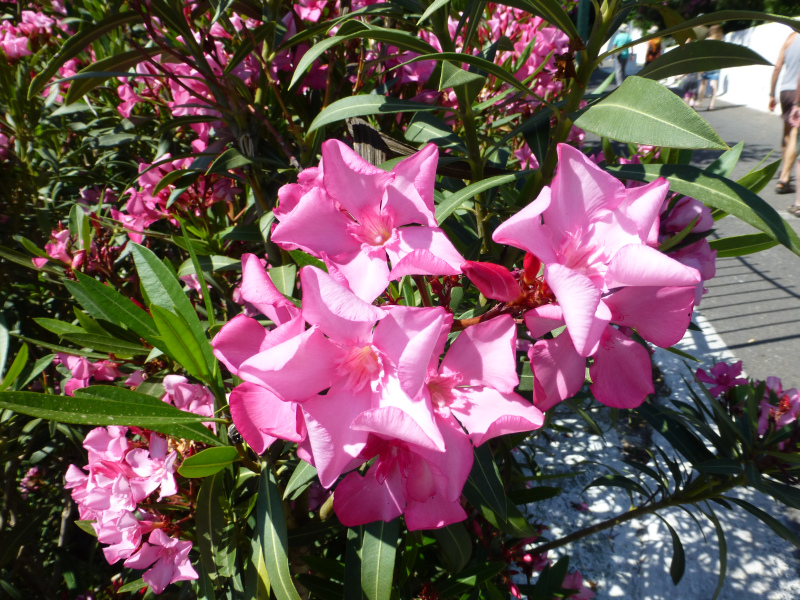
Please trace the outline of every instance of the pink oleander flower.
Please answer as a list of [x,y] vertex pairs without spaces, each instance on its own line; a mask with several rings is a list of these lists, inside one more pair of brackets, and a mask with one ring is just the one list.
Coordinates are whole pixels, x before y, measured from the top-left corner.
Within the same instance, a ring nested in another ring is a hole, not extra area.
[[90,384],[91,379],[102,381],[111,381],[123,375],[117,368],[119,366],[113,362],[105,360],[92,363],[84,357],[69,355],[62,353],[57,353],[57,360],[71,371],[72,377],[64,386],[65,395],[72,396],[75,390],[86,387]]
[[198,579],[198,575],[192,566],[188,556],[193,543],[169,537],[160,529],[155,529],[150,534],[147,542],[143,543],[138,552],[126,560],[124,565],[129,568],[144,569],[152,565],[142,576],[144,580],[152,589],[155,594],[160,594],[170,584],[178,581]]
[[566,324],[566,331],[555,338],[537,341],[529,354],[535,377],[535,404],[544,410],[575,394],[584,382],[585,358],[593,355],[592,390],[597,400],[611,406],[629,408],[638,406],[653,389],[648,351],[625,334],[625,328],[635,328],[644,339],[665,348],[679,341],[689,324],[694,298],[694,286],[701,280],[698,272],[668,257],[648,245],[657,242],[658,214],[669,186],[663,178],[645,186],[630,189],[600,169],[578,150],[560,143],[558,172],[550,187],[545,187],[539,197],[495,230],[493,240],[527,250],[543,264],[542,279],[557,303],[544,303],[526,313],[525,321],[534,339]]
[[[177,375],[168,375],[164,377],[163,383],[166,393],[161,399],[181,410],[204,416],[214,417],[214,397],[212,392],[206,387],[200,384],[190,384],[185,377]],[[217,426],[213,421],[203,424],[215,431]]]
[[522,145],[519,149],[513,151],[514,156],[519,160],[521,169],[539,169],[539,164],[537,159],[526,142]]
[[709,384],[715,384],[709,390],[710,394],[716,398],[736,386],[748,384],[748,380],[739,376],[742,374],[742,361],[738,361],[730,365],[721,361],[711,368],[709,373],[702,369],[697,369],[696,374],[698,381]]
[[[322,145],[322,160],[313,180],[304,182],[280,194],[281,204],[275,214],[280,221],[272,233],[271,240],[287,249],[300,249],[325,260],[347,279],[350,289],[369,303],[382,294],[390,281],[410,274],[433,275],[454,275],[459,273],[464,260],[436,223],[434,214],[433,187],[439,150],[432,144],[400,162],[388,173],[369,164],[343,143],[330,139]],[[387,258],[393,266],[389,270]]]
[[174,495],[178,491],[174,476],[177,453],[175,449],[167,455],[168,445],[166,439],[158,434],[152,433],[149,440],[149,449],[138,448],[129,451],[125,459],[136,477],[129,480],[134,499],[137,503],[143,500],[156,490],[160,488],[159,501],[165,497]]
[[589,587],[585,587],[582,575],[579,571],[576,571],[571,574],[566,575],[561,586],[564,589],[577,591],[577,593],[568,597],[573,600],[589,600],[595,597],[594,592]]

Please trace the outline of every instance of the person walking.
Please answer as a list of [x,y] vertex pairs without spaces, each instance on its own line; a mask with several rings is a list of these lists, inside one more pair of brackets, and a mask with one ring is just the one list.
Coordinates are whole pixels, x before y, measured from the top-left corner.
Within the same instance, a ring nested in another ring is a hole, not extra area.
[[[707,110],[714,110],[716,97],[718,89],[720,70],[716,70],[701,73],[701,78],[698,96],[698,108],[700,108],[705,100],[706,90],[707,86],[710,86],[712,93],[711,99]],[[715,24],[710,27],[707,39],[721,41],[725,35],[721,25]]]
[[[626,48],[615,55],[615,80],[618,87],[622,84],[626,76],[626,69],[627,63],[630,57],[630,48]],[[630,34],[628,32],[628,25],[624,22],[619,28],[612,44],[612,48],[617,48],[626,45],[632,41]]]
[[[782,46],[772,74],[769,102],[768,108],[772,112],[779,103],[783,122],[782,153],[782,163],[776,190],[776,194],[787,194],[795,191],[791,183],[792,167],[797,157],[797,140],[798,128],[790,122],[790,118],[800,77],[800,34],[793,31],[787,38]],[[776,92],[779,76],[783,72],[777,98]]]
[[[662,37],[657,37],[648,41],[647,49],[645,59],[645,66],[652,62],[662,54]],[[652,35],[658,31],[658,27],[654,25],[647,31],[648,35]]]

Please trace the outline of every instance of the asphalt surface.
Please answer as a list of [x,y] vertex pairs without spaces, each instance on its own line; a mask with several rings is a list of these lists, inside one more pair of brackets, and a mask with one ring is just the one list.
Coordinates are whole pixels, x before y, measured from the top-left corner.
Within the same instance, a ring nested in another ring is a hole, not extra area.
[[[717,276],[707,284],[709,291],[701,303],[700,312],[712,325],[736,357],[742,360],[748,376],[763,379],[770,375],[781,377],[785,387],[800,387],[800,257],[781,245],[769,250],[741,257],[718,259]],[[719,101],[716,110],[699,112],[729,145],[745,140],[742,156],[731,177],[736,179],[744,175],[772,152],[769,162],[779,159],[783,123],[777,115]],[[759,194],[800,235],[800,220],[785,211],[794,201],[793,195],[778,195],[775,191],[776,178]],[[753,228],[733,217],[726,217],[716,223],[715,237],[725,237],[755,232]],[[706,166],[718,156],[719,152],[695,152],[695,165]]]

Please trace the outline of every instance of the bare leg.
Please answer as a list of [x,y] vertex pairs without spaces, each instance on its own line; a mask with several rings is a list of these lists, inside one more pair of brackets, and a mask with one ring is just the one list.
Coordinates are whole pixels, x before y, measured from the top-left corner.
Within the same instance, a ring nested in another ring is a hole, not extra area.
[[707,80],[702,78],[699,87],[697,101],[697,106],[699,109],[702,105],[705,99],[706,88]]
[[[792,127],[784,121],[784,136],[782,141],[783,151],[783,160],[779,177],[779,182],[788,183],[791,177],[792,166],[795,162],[797,157],[797,149],[796,144],[798,129]],[[796,168],[800,169],[800,165]]]
[[[789,208],[789,212],[796,217],[800,217],[800,188],[798,188],[796,199],[794,204]],[[796,176],[800,182],[800,161],[795,163],[796,172]]]
[[718,80],[710,80],[710,84],[712,92],[711,99],[709,105],[708,110],[714,110],[715,106],[715,102],[718,88]]

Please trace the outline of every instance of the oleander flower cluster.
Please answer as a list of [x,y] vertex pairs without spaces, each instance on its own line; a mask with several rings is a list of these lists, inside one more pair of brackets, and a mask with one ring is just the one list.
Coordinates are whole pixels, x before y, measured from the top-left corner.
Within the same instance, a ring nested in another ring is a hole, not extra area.
[[[181,525],[175,514],[188,506],[175,481],[177,452],[165,437],[155,433],[114,426],[95,428],[88,433],[83,444],[88,453],[88,464],[83,468],[70,464],[65,483],[78,507],[81,520],[90,522],[100,543],[104,544],[103,553],[110,565],[122,560],[127,568],[145,569],[142,579],[159,595],[170,583],[198,578],[189,558],[192,542],[180,539]],[[169,506],[172,510],[158,510],[153,502]]]
[[[527,251],[522,270],[511,272],[495,264],[466,261],[436,223],[433,197],[438,151],[432,144],[385,171],[366,162],[345,144],[334,140],[323,143],[320,166],[302,171],[297,183],[281,187],[272,240],[286,250],[301,250],[321,262],[300,269],[301,306],[279,293],[260,258],[245,254],[239,301],[273,323],[269,328],[245,313],[229,321],[213,339],[214,354],[242,382],[230,395],[231,416],[239,432],[255,451],[262,454],[277,438],[298,443],[298,456],[316,467],[322,486],[335,489],[333,507],[342,523],[350,526],[404,515],[409,530],[442,527],[466,517],[459,499],[472,464],[473,448],[498,435],[535,430],[543,424],[542,412],[577,393],[584,383],[588,359],[594,397],[611,407],[637,407],[653,389],[649,355],[643,339],[666,348],[680,340],[689,324],[700,274],[657,250],[660,211],[669,187],[663,179],[630,190],[598,168],[576,148],[559,146],[559,173],[534,201],[495,230],[494,241]],[[390,284],[410,275],[420,284],[465,276],[495,305],[478,318],[456,319],[447,306],[419,305],[395,295]],[[517,393],[517,347],[527,347],[534,378],[533,404]],[[524,323],[530,343],[518,339],[518,325]]]

